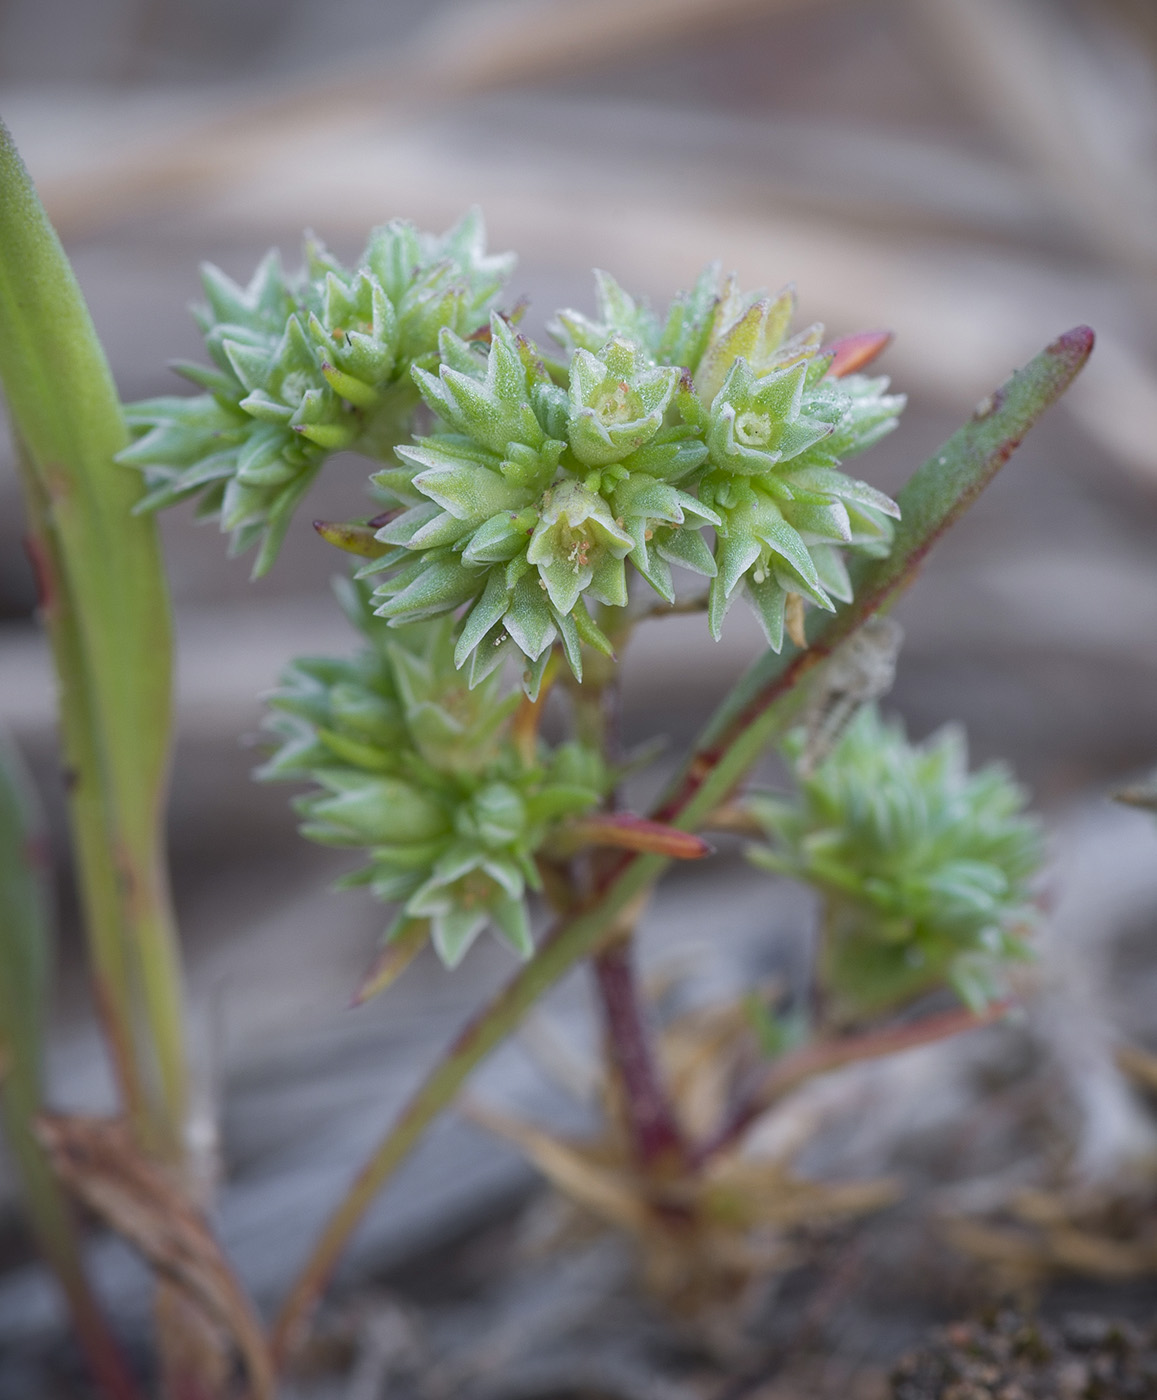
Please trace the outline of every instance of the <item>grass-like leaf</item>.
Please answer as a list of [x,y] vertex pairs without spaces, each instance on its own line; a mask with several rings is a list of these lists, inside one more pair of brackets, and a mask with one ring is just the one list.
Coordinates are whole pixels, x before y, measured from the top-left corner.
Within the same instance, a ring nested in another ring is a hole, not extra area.
[[132,513],[141,491],[139,478],[113,461],[129,440],[111,374],[71,267],[6,130],[0,125],[0,374],[14,430],[46,620],[57,666],[67,769],[71,778],[70,805],[98,992],[123,1088],[143,1133],[176,1150],[186,1093],[178,961],[167,887],[162,830],[171,730],[171,622],[154,521]]

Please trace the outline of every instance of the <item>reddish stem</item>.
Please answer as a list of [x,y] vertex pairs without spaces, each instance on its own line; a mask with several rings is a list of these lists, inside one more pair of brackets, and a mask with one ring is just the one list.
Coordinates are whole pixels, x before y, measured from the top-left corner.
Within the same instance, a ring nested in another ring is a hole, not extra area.
[[99,1392],[107,1400],[141,1400],[142,1393],[119,1345],[98,1305],[84,1283],[65,1285],[70,1303],[73,1323],[78,1341]]
[[592,961],[603,1010],[610,1055],[622,1089],[629,1130],[637,1164],[648,1172],[685,1164],[687,1154],[683,1138],[671,1108],[652,1049],[652,1040],[646,1020],[633,962],[631,942],[618,939],[593,957]]

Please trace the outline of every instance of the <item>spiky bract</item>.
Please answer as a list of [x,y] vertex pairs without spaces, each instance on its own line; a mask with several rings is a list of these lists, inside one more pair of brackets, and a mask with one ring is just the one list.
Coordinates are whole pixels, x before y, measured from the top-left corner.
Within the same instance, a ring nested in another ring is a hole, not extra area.
[[[909,742],[899,721],[885,722],[873,705],[858,713],[828,757],[811,773],[800,773],[794,798],[754,797],[750,803],[773,843],[750,852],[756,863],[811,883],[825,898],[825,926],[819,973],[834,1018],[839,1022],[888,1010],[947,980],[969,1005],[979,1006],[995,994],[1004,963],[1025,954],[1024,931],[1031,922],[1030,882],[1041,860],[1041,835],[1037,822],[1024,814],[1026,796],[1000,764],[969,773],[964,736],[951,727],[919,745]],[[788,750],[798,755],[803,741],[798,735]]]
[[573,743],[550,751],[541,743],[531,758],[509,740],[510,719],[519,696],[502,693],[496,672],[471,691],[453,663],[452,623],[447,617],[395,631],[371,614],[365,587],[345,585],[342,602],[369,644],[351,660],[301,659],[283,675],[283,687],[273,698],[270,726],[281,737],[281,747],[261,772],[266,778],[308,778],[317,788],[297,800],[304,835],[326,844],[364,848],[369,864],[345,883],[368,884],[379,898],[399,904],[398,933],[413,919],[427,920],[436,952],[453,967],[489,923],[524,957],[533,951],[525,891],[540,887],[534,855],[559,823],[598,804],[610,782],[597,755]]
[[[895,426],[903,400],[886,394],[886,379],[826,378],[832,358],[820,352],[820,327],[786,338],[795,298],[744,297],[710,267],[691,293],[676,299],[662,327],[606,274],[598,274],[599,320],[561,312],[553,331],[572,351],[567,366],[552,364],[500,317],[492,315],[489,347],[443,330],[438,373],[418,367],[413,373],[438,430],[396,450],[403,466],[377,474],[376,484],[397,506],[397,514],[376,536],[384,551],[362,574],[382,576],[375,595],[380,613],[398,624],[463,609],[456,659],[477,683],[513,651],[528,659],[531,692],[551,644],[559,639],[575,672],[581,676],[581,641],[602,644],[586,604],[626,605],[628,561],[664,599],[673,600],[672,563],[712,578],[710,620],[714,635],[742,583],[764,624],[771,647],[781,648],[786,594],[795,592],[828,609],[852,595],[840,547],[887,548],[896,507],[889,497],[836,471],[840,458],[865,448]],[[714,527],[714,550],[702,532]]]
[[149,489],[141,507],[152,510],[198,495],[201,515],[219,515],[237,553],[261,542],[255,573],[270,567],[295,508],[329,453],[349,447],[383,460],[407,434],[418,397],[409,373],[415,364],[436,365],[439,332],[447,326],[466,335],[484,322],[489,304],[511,270],[513,257],[486,255],[481,217],[473,211],[441,238],[423,234],[407,222],[395,221],[374,230],[355,270],[344,269],[316,240],[306,240],[304,272],[287,279],[275,253],[268,254],[245,289],[209,265],[202,271],[206,305],[195,310],[213,366],[180,365],[177,370],[207,391],[200,396],[155,398],[129,407],[129,421],[141,434],[120,460],[143,469]]

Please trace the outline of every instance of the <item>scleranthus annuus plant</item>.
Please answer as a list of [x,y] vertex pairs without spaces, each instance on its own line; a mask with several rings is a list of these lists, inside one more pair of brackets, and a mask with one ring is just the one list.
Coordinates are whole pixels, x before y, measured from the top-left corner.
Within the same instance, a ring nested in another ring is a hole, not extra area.
[[[312,784],[295,802],[307,839],[361,850],[364,864],[341,883],[365,886],[395,911],[357,1000],[381,991],[429,940],[446,967],[455,968],[487,925],[533,966],[531,897],[548,891],[557,909],[581,903],[614,846],[699,857],[708,847],[669,827],[596,811],[613,805],[619,764],[607,711],[615,705],[618,660],[649,595],[674,606],[678,570],[710,580],[700,607],[716,640],[729,606],[742,592],[759,617],[771,656],[783,652],[786,630],[805,647],[804,603],[832,615],[856,599],[848,557],[887,559],[900,506],[840,466],[894,429],[905,400],[860,371],[888,342],[870,335],[825,348],[819,325],[793,333],[794,292],[745,294],[714,265],[659,318],[605,273],[597,273],[595,317],[564,309],[550,323],[561,358],[530,341],[513,317],[439,286],[444,305],[476,310],[476,325],[449,318],[389,389],[391,433],[370,430],[376,403],[321,367],[332,424],[298,426],[311,442],[309,475],[320,468],[327,448],[357,447],[383,464],[368,474],[375,514],[366,520],[318,525],[324,538],[362,560],[339,592],[366,645],[352,660],[302,659],[287,671],[269,723],[281,742],[262,774]],[[865,710],[803,792],[828,815],[825,832],[803,831],[808,819],[754,799],[749,811],[793,849],[763,859],[832,893],[836,847],[850,871],[873,843],[861,807],[893,794],[893,807],[877,825],[874,853],[895,877],[887,892],[871,869],[846,876],[876,915],[830,933],[816,977],[828,1005],[880,1015],[948,982],[982,1010],[980,971],[1021,950],[995,913],[983,930],[930,905],[953,881],[1000,900],[975,858],[981,778],[965,788],[963,820],[940,820],[962,779],[946,749],[926,760]],[[665,1098],[628,962],[619,946],[595,957],[613,1049],[634,1121],[622,1150],[643,1170],[688,1171],[690,1151],[676,1103]],[[253,359],[266,384],[231,410],[265,415],[287,347],[304,344],[302,312],[292,308],[275,359]],[[561,666],[568,675],[573,738],[552,748],[539,735],[540,710]],[[313,252],[295,288],[298,307],[320,303],[319,272],[332,299],[336,276]],[[156,425],[121,460],[164,475]],[[407,432],[395,414],[405,384],[426,412],[420,433]],[[208,334],[238,373],[244,357],[214,324]],[[244,295],[247,306],[265,303],[270,262]],[[455,236],[412,236],[414,249],[453,246]],[[396,225],[371,235],[366,263],[383,243],[399,236]],[[331,332],[310,317],[315,346],[326,350]],[[921,814],[936,826],[936,841],[920,843]],[[810,1028],[822,1036],[847,1019],[836,1015]],[[712,1270],[684,1245],[691,1274]],[[281,412],[281,460],[294,449]],[[197,480],[198,466],[184,462],[176,482]],[[439,277],[471,275],[443,258]],[[482,229],[467,220],[477,258]],[[380,301],[383,283],[358,274]],[[693,1210],[715,1211],[708,1193]]]
[[[701,829],[770,831],[781,867],[858,906],[824,975],[877,1023],[903,1004],[907,1044],[980,1023],[972,1008],[924,1022],[912,1001],[952,989],[977,999],[961,963],[982,947],[991,964],[1021,950],[1012,922],[1036,854],[1004,779],[968,778],[946,749],[911,751],[870,717],[854,722],[791,816],[736,796],[754,765],[841,672],[825,661],[885,606],[1090,353],[1087,330],[1060,337],[913,476],[894,502],[841,467],[892,429],[904,402],[864,370],[889,338],[871,334],[825,345],[819,326],[793,333],[794,294],[745,294],[713,265],[660,316],[599,273],[595,314],[561,310],[550,326],[561,353],[531,343],[505,298],[511,258],[487,254],[477,214],[437,237],[396,221],[374,231],[353,269],[307,239],[304,270],[288,277],[272,254],[245,288],[208,269],[199,312],[211,365],[181,367],[202,392],[122,408],[69,266],[6,134],[0,129],[0,362],[58,670],[81,901],[123,1114],[115,1120],[36,1116],[38,1027],[0,1023],[0,1057],[31,1046],[4,1106],[12,1131],[41,1146],[22,1159],[95,1372],[119,1400],[137,1392],[84,1285],[63,1202],[44,1189],[47,1171],[140,1248],[159,1278],[158,1345],[163,1371],[186,1392],[222,1397],[243,1372],[250,1395],[271,1397],[342,1249],[372,1198],[477,1065],[569,968],[589,958],[601,1004],[616,1113],[610,1137],[569,1179],[610,1171],[609,1189],[662,1275],[711,1288],[739,1261],[774,1257],[735,1236],[795,1217],[766,1203],[780,1188],[821,1216],[865,1207],[863,1192],[796,1191],[782,1163],[757,1179],[727,1155],[784,1082],[894,1043],[812,1018],[799,1054],[726,1089],[716,1122],[704,1124],[665,1083],[634,971],[632,932],[649,893],[671,860],[711,854]],[[427,942],[453,968],[488,926],[522,959],[512,979],[433,1069],[337,1206],[267,1336],[214,1239],[190,1135],[180,987],[160,828],[169,740],[169,630],[152,512],[191,499],[267,571],[310,485],[339,450],[367,459],[366,518],[317,527],[359,562],[338,590],[362,640],[353,655],[296,660],[269,703],[273,741],[263,775],[302,783],[295,805],[306,837],[359,852],[349,879],[391,907],[382,951],[357,999],[380,991]],[[712,636],[742,593],[760,617],[768,647],[712,721],[648,817],[617,806],[631,758],[616,750],[618,679],[634,626],[673,611],[701,611]],[[856,794],[893,783],[926,793],[934,840],[910,823],[865,823]],[[921,947],[922,975],[881,997],[864,969],[892,946]],[[22,872],[28,837],[14,821],[0,824],[0,864]],[[0,977],[42,932],[3,928]],[[702,596],[676,589],[687,572],[709,581]]]
[[[397,222],[373,231],[357,270],[347,273],[312,239],[301,274],[287,279],[270,253],[245,290],[206,268],[207,306],[196,310],[214,369],[180,368],[209,391],[199,398],[149,400],[129,413],[141,435],[120,461],[141,468],[152,487],[140,507],[155,510],[201,490],[200,513],[217,512],[237,547],[261,538],[258,571],[268,566],[298,501],[332,452],[352,448],[389,463],[369,476],[376,512],[369,520],[319,526],[330,542],[364,559],[346,596],[375,649],[356,663],[299,662],[274,704],[286,743],[265,773],[312,779],[321,789],[297,801],[310,840],[365,848],[369,864],[354,878],[399,908],[384,941],[415,950],[426,927],[443,962],[454,967],[488,922],[525,958],[534,951],[525,894],[542,886],[535,859],[557,825],[607,796],[606,756],[571,746],[561,759],[587,767],[583,782],[548,782],[532,757],[520,766],[496,740],[511,703],[510,664],[533,702],[555,650],[581,684],[585,652],[608,660],[629,616],[631,578],[669,604],[676,602],[674,567],[710,579],[706,620],[716,639],[731,602],[745,592],[775,653],[781,652],[789,597],[831,611],[854,596],[843,553],[887,554],[897,504],[837,467],[893,429],[905,401],[856,369],[887,342],[873,337],[825,350],[819,325],[791,335],[795,293],[745,294],[713,264],[660,320],[604,273],[596,273],[596,317],[563,309],[550,324],[565,359],[548,356],[490,303],[514,260],[488,254],[476,212],[439,238]],[[434,755],[418,736],[435,728],[458,741]],[[420,398],[434,431],[410,435]]]

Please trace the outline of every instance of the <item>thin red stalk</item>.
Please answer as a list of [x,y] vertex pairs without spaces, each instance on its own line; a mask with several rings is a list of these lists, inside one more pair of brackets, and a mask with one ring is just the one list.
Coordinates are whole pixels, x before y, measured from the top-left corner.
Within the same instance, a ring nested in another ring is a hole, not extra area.
[[1006,1015],[1012,1003],[1004,999],[978,1012],[962,1007],[896,1026],[814,1042],[777,1060],[760,1082],[739,1104],[716,1135],[697,1148],[693,1161],[701,1163],[736,1143],[760,1115],[808,1079],[855,1062],[883,1057],[936,1042],[990,1024]]
[[686,1147],[660,1076],[635,970],[632,943],[628,940],[617,940],[593,956],[593,970],[602,1005],[608,1048],[622,1091],[635,1160],[643,1170],[656,1171],[685,1163]]
[[[606,1034],[606,1049],[622,1098],[622,1103],[635,1160],[642,1171],[660,1172],[685,1163],[686,1149],[658,1064],[651,1031],[636,974],[633,930],[594,951],[591,961]],[[621,681],[619,667],[596,664],[586,684],[574,688],[575,727],[589,743],[596,744],[610,766],[620,758]],[[594,886],[601,888],[601,870],[610,852],[601,849],[592,856],[589,867]],[[630,627],[624,625],[615,640],[618,651],[626,642]],[[613,811],[601,815],[611,824],[623,818]],[[620,795],[617,791],[608,798],[610,807],[618,807]],[[672,830],[671,837],[687,837]]]
[[79,1343],[99,1392],[105,1400],[142,1400],[142,1394],[119,1345],[86,1282],[82,1280],[65,1286],[69,1301],[72,1321]]

